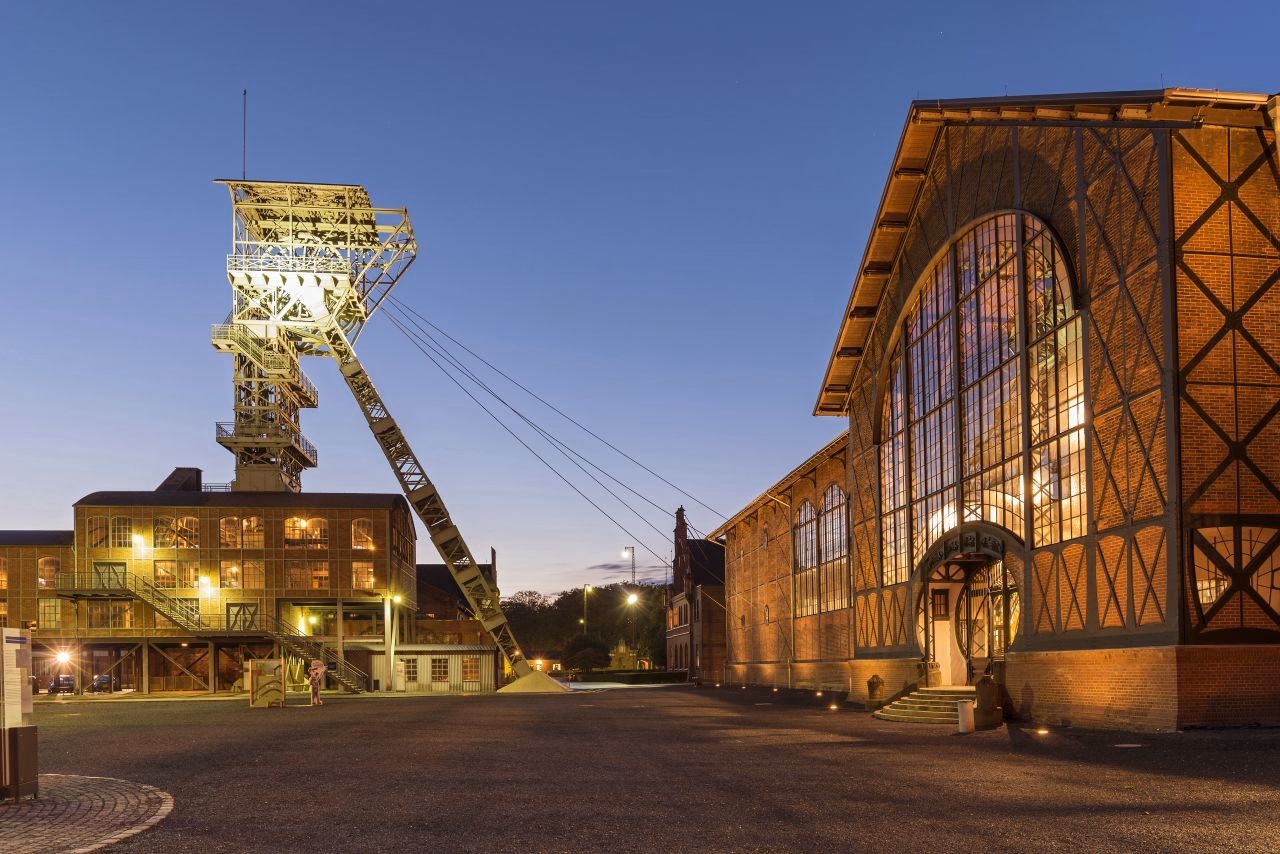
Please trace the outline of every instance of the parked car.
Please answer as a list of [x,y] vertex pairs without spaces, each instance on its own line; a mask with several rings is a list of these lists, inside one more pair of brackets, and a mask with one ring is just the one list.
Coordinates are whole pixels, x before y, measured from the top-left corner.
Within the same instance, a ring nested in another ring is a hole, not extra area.
[[48,694],[67,693],[74,693],[76,688],[75,680],[74,676],[67,674],[61,674],[53,677],[48,681]]
[[118,678],[107,674],[100,674],[95,676],[88,690],[95,693],[116,691],[120,691],[120,683]]

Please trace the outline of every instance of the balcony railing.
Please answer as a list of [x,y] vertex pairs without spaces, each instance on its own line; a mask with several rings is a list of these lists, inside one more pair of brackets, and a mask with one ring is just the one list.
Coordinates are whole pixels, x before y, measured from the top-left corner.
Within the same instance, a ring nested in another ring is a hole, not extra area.
[[318,461],[317,448],[298,432],[286,425],[260,424],[233,422],[216,422],[215,427],[215,436],[217,440],[230,439],[247,442],[261,442],[266,446],[275,446],[281,444],[293,445],[314,467]]
[[344,259],[330,256],[296,255],[281,253],[263,253],[245,254],[237,253],[227,255],[227,271],[263,272],[316,272],[342,274],[350,277],[353,272],[351,264]]

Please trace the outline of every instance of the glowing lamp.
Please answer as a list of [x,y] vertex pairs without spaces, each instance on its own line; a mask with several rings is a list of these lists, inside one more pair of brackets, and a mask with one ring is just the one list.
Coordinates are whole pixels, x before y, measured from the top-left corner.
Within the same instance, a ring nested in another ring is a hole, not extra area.
[[316,616],[312,615],[307,618],[309,623],[314,626],[318,621]]
[[56,654],[55,658],[58,664],[65,664],[69,662],[70,658],[70,654],[65,651],[61,651]]
[[627,605],[635,605],[638,601],[638,597],[636,593],[632,593],[628,595],[627,600]]
[[393,603],[397,604],[401,604],[402,599],[401,595],[397,594],[392,597]]

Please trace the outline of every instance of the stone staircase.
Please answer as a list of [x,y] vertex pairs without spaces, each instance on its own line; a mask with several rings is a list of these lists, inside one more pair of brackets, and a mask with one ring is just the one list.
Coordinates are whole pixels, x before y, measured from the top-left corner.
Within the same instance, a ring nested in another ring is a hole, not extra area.
[[950,686],[935,688],[924,688],[899,698],[892,703],[873,712],[873,717],[883,720],[898,722],[944,724],[958,725],[957,700],[976,700],[976,692],[973,686]]

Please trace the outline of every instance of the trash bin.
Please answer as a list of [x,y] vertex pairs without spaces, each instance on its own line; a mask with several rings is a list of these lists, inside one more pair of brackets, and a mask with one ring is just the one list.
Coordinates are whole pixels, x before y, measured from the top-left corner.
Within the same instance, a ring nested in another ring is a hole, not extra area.
[[974,714],[975,704],[973,700],[964,699],[957,701],[958,729],[958,733],[967,734],[974,732]]

